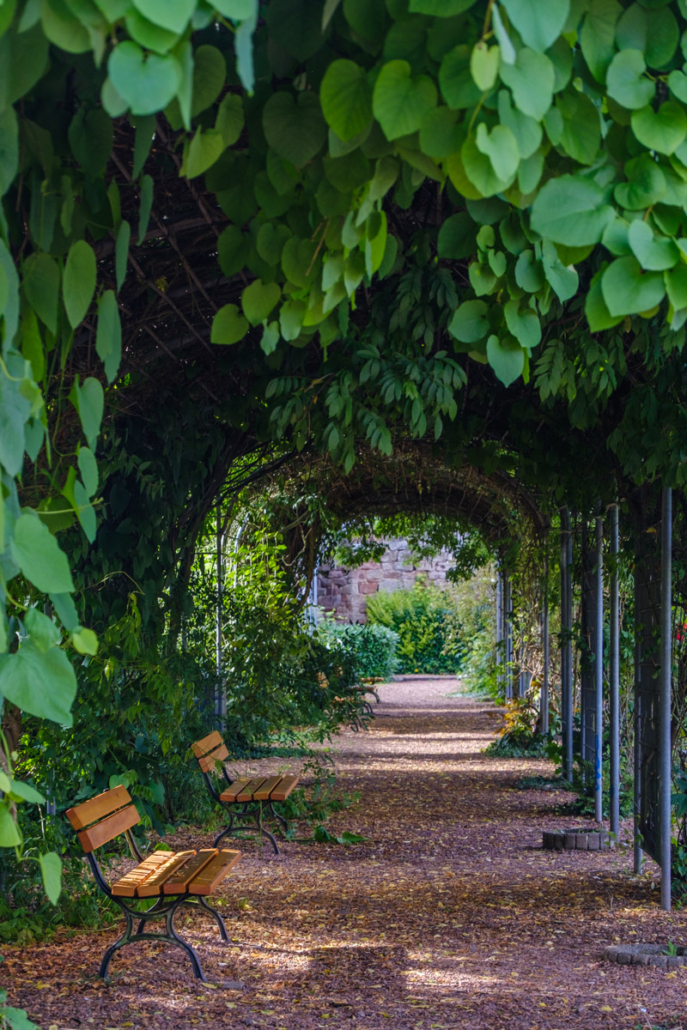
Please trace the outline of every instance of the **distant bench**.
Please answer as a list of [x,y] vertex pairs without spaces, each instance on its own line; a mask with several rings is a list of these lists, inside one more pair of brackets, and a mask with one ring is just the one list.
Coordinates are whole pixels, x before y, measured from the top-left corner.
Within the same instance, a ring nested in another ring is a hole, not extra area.
[[[252,829],[256,830],[270,840],[275,853],[280,854],[275,836],[263,825],[265,816],[277,820],[285,832],[288,827],[286,819],[273,808],[273,803],[284,802],[299,782],[299,776],[291,775],[231,779],[223,762],[230,756],[220,732],[214,731],[206,737],[192,744],[192,750],[197,758],[211,796],[226,810],[229,816],[229,823],[218,835],[214,842],[215,848],[225,836]],[[215,775],[220,778],[220,783],[215,779]],[[225,788],[220,792],[218,786]]]
[[[204,981],[205,977],[196,952],[190,944],[178,936],[173,922],[180,905],[206,909],[216,921],[223,941],[229,940],[222,917],[206,900],[233,869],[240,857],[239,851],[211,849],[191,850],[182,852],[156,851],[143,857],[130,830],[142,820],[127,790],[118,786],[68,810],[66,814],[82,846],[97,884],[121,909],[126,919],[125,932],[105,951],[98,974],[105,978],[114,952],[127,945],[145,940],[162,941],[181,947],[190,958],[195,976]],[[139,864],[112,884],[108,884],[94,854],[95,850],[121,834],[125,836],[133,857]],[[145,922],[160,918],[165,920],[165,931],[160,933],[145,933]],[[127,901],[156,898],[154,905],[147,910],[132,908]],[[134,923],[137,919],[138,927],[134,933]]]

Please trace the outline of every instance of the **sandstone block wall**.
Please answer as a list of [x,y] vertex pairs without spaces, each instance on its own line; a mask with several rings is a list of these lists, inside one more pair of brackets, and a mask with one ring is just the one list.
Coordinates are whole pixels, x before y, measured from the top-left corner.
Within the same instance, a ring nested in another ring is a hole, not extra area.
[[334,612],[337,620],[348,622],[366,622],[366,601],[369,596],[381,590],[392,591],[403,588],[410,589],[419,575],[425,576],[432,582],[442,586],[446,581],[446,573],[452,564],[450,552],[443,552],[433,559],[424,559],[416,565],[411,562],[410,549],[404,539],[390,539],[380,562],[367,562],[358,568],[348,571],[341,568],[320,567],[318,571],[318,605],[328,611]]

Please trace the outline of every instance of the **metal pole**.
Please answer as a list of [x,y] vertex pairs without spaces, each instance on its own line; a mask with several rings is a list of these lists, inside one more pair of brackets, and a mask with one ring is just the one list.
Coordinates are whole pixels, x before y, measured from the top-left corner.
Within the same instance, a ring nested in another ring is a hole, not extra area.
[[561,526],[560,541],[561,608],[561,689],[562,729],[564,752],[564,777],[571,782],[573,777],[573,702],[572,679],[572,645],[571,641],[572,623],[572,541],[570,515],[567,506],[560,509]]
[[611,526],[610,531],[610,547],[613,564],[610,582],[610,766],[610,830],[617,838],[619,831],[620,749],[620,709],[619,686],[619,582],[617,565],[619,546],[619,506],[615,504],[610,507]]
[[542,735],[548,735],[549,731],[549,643],[548,610],[549,565],[548,550],[548,538],[547,536],[544,569],[544,581],[542,615],[542,634],[543,670],[540,700],[541,731]]
[[217,590],[216,621],[216,665],[217,683],[215,697],[215,715],[222,720],[226,714],[226,698],[222,683],[222,662],[223,658],[222,635],[222,608],[223,566],[222,562],[223,552],[221,502],[218,496],[216,504],[216,568]]
[[504,655],[503,644],[505,635],[504,630],[503,576],[502,570],[498,570],[496,585],[496,652],[497,674],[497,682],[500,688],[503,683],[503,673]]
[[600,824],[603,819],[603,643],[603,520],[597,516],[595,525],[596,529],[595,611],[595,629],[594,668],[595,690],[594,747],[595,791],[595,819]]
[[671,721],[672,694],[672,490],[664,487],[662,494],[661,553],[661,648],[659,724],[660,812],[661,906],[666,911],[671,910],[671,794],[672,772]]
[[[645,570],[641,567],[643,550],[637,541],[635,547],[634,592],[634,614],[635,636],[634,661],[634,776],[633,809],[634,822],[633,865],[634,873],[638,875],[642,872],[643,860],[643,853],[640,843],[640,825],[642,801],[641,760],[641,743],[643,717],[642,708],[641,673],[642,664],[644,604],[645,595],[643,578]],[[638,526],[637,533],[642,531]]]
[[505,698],[511,700],[513,696],[513,674],[512,670],[513,658],[512,601],[512,586],[509,572],[504,572],[504,607],[505,629],[505,652],[506,666],[505,670],[506,684]]

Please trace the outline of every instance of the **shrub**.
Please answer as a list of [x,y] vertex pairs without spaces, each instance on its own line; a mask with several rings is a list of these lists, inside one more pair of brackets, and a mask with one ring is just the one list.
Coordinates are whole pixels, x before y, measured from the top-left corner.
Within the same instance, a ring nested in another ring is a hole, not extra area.
[[455,673],[461,668],[464,656],[464,646],[460,634],[455,632],[456,615],[454,603],[450,591],[441,589],[418,579],[410,590],[403,589],[392,592],[379,592],[368,599],[367,612],[370,623],[386,627],[396,632],[399,638],[398,653],[399,671],[408,673],[419,672],[434,674]]
[[379,678],[386,680],[390,678],[396,670],[396,654],[399,642],[398,634],[385,626],[372,624],[338,624],[331,621],[325,621],[318,628],[318,633],[330,646],[335,643],[343,647],[352,657],[356,679]]

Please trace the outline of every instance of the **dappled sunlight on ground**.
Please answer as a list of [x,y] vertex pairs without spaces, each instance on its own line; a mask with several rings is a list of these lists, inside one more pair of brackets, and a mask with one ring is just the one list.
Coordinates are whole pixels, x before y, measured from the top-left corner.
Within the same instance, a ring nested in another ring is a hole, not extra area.
[[[127,948],[113,959],[110,986],[96,979],[99,957],[116,932],[61,934],[48,944],[22,949],[5,947],[11,1003],[26,1007],[42,1028],[187,1028],[200,1025],[298,1030],[338,1026],[367,1030],[627,1030],[643,1026],[687,1027],[687,972],[610,965],[601,960],[604,945],[620,940],[686,942],[685,915],[661,913],[650,862],[645,877],[633,877],[629,848],[614,853],[548,852],[541,849],[542,829],[581,824],[580,817],[554,815],[554,808],[570,798],[562,792],[518,789],[522,777],[551,772],[547,761],[492,758],[481,753],[501,721],[495,706],[457,695],[454,679],[421,677],[381,686],[378,716],[369,733],[345,732],[332,747],[344,792],[360,791],[360,804],[335,816],[327,826],[334,834],[348,829],[369,838],[356,847],[288,842],[278,858],[256,844],[240,843],[244,858],[218,895],[232,941],[223,946],[208,918],[183,915],[178,927],[197,947],[212,986],[195,982],[183,953],[155,944]],[[175,847],[205,845],[210,841],[188,829],[172,841]]]

